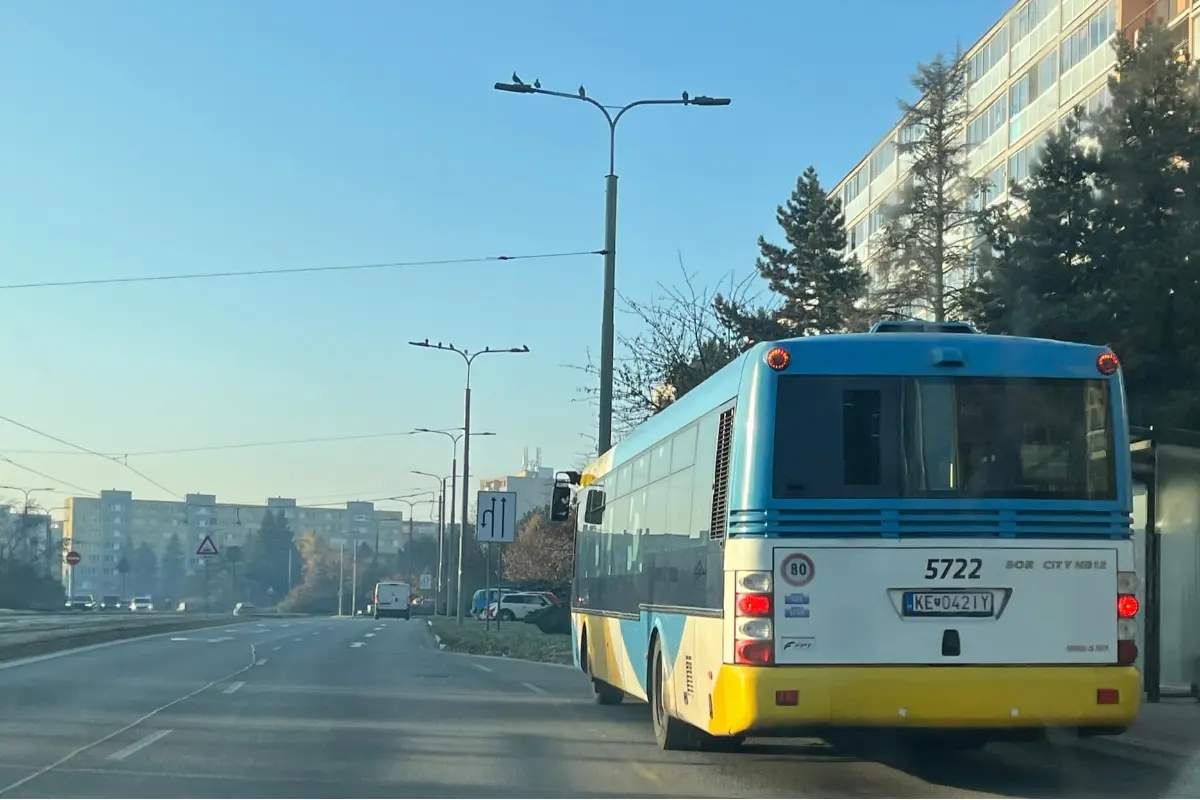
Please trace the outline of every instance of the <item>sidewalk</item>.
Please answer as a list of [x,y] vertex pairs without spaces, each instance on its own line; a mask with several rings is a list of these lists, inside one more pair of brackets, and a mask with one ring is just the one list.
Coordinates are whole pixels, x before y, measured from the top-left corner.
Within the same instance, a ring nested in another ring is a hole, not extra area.
[[1126,733],[1111,737],[1098,737],[1076,740],[1080,746],[1125,757],[1135,755],[1134,750],[1152,756],[1189,759],[1200,757],[1200,703],[1193,699],[1164,699],[1158,703],[1143,703],[1138,721]]

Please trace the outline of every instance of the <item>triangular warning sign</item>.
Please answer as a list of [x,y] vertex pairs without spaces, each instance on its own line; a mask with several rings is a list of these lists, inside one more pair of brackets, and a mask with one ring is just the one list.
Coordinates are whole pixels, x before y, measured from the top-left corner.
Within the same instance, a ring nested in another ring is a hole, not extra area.
[[210,535],[206,535],[196,551],[196,555],[202,557],[210,557],[218,555],[218,549]]

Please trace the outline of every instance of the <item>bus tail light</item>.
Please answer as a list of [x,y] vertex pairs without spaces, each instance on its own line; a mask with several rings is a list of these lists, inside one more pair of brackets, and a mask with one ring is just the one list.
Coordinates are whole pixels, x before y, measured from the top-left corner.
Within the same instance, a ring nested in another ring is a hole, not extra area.
[[1136,595],[1138,580],[1136,572],[1119,572],[1118,577],[1117,615],[1118,623],[1117,664],[1124,666],[1136,664],[1139,653],[1136,643],[1137,627],[1136,618],[1140,610],[1140,603]]
[[734,663],[766,667],[774,662],[772,573],[764,571],[749,572],[739,572],[736,576],[736,585],[734,639]]
[[1104,352],[1098,356],[1096,364],[1098,370],[1102,375],[1109,376],[1117,372],[1119,365],[1119,361],[1116,355],[1111,352]]

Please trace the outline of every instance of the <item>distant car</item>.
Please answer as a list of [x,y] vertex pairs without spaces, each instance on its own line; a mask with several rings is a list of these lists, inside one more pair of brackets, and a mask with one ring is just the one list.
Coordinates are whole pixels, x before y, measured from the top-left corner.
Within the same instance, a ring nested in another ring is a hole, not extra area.
[[95,610],[96,604],[93,596],[89,594],[74,595],[65,605],[68,610],[77,611],[90,611]]
[[107,595],[102,597],[99,606],[101,610],[118,610],[128,605],[128,601],[123,601],[118,595]]
[[249,615],[254,613],[257,609],[253,603],[245,602],[240,602],[235,605],[233,612],[234,615]]
[[154,606],[151,598],[147,596],[135,597],[128,606],[131,611],[154,611]]

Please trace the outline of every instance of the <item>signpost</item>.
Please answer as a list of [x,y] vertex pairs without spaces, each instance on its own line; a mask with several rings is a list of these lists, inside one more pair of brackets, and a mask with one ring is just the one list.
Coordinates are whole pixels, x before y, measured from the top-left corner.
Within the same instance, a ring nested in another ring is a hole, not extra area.
[[81,561],[81,557],[78,552],[71,550],[66,555],[64,560],[69,565],[68,576],[68,585],[67,590],[68,598],[73,597],[73,568]]
[[[479,491],[477,495],[475,528],[477,541],[488,545],[485,584],[485,630],[490,629],[490,617],[488,613],[491,598],[490,581],[492,566],[492,548],[494,544],[512,543],[515,539],[517,520],[517,493],[511,492]],[[500,624],[500,596],[497,594],[497,630]]]
[[428,573],[423,573],[419,579],[419,590],[428,591],[433,588],[432,583],[433,576]]
[[204,572],[204,592],[205,614],[209,613],[209,564],[212,558],[219,554],[219,549],[212,539],[210,535],[205,535],[196,552],[196,555],[204,560],[205,569]]

